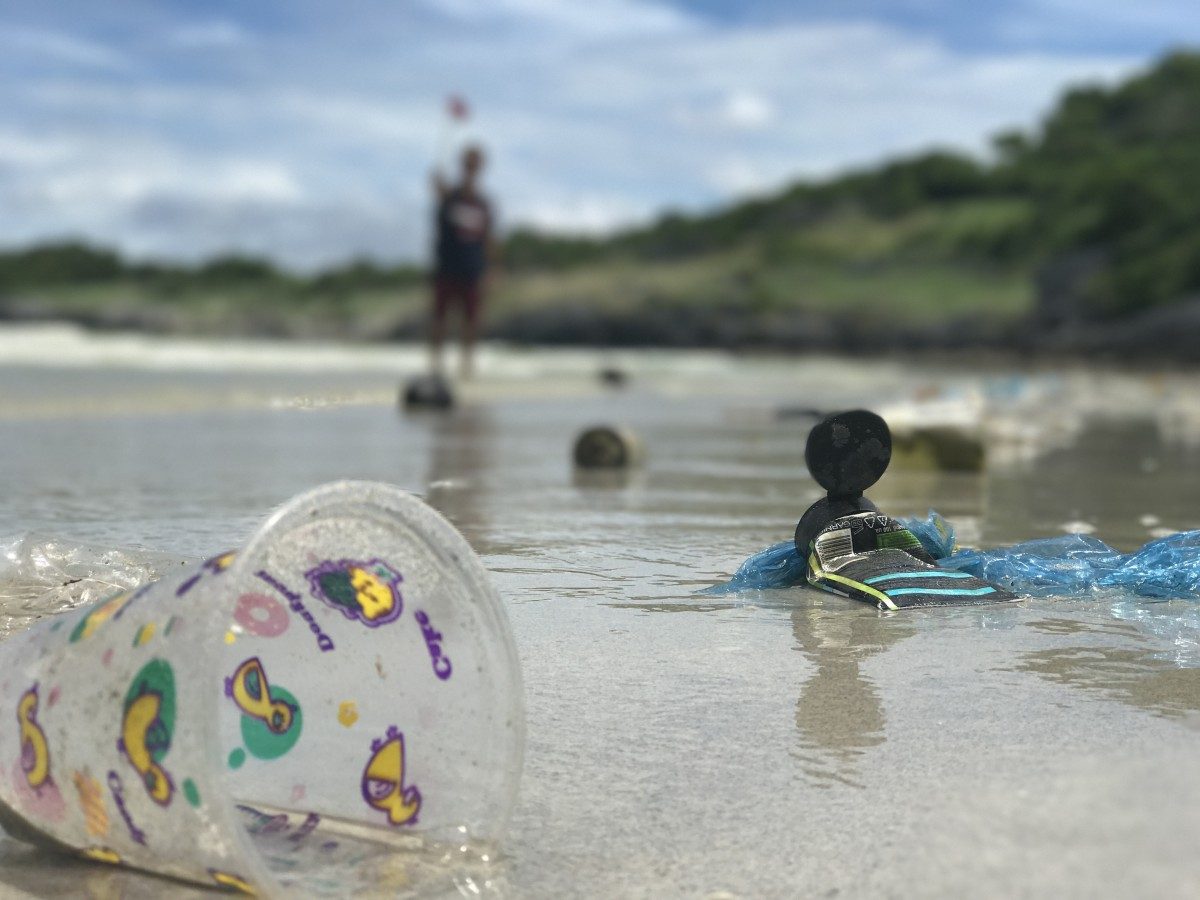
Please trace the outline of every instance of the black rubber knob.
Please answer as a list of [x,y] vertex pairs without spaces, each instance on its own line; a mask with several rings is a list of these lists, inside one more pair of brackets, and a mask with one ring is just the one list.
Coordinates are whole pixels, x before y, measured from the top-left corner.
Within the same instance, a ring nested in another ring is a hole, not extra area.
[[884,475],[890,461],[892,446],[891,436],[886,422],[878,415],[866,410],[853,410],[831,415],[813,427],[807,440],[805,455],[806,464],[812,476],[827,492],[830,498],[856,498]]
[[801,557],[806,559],[812,542],[821,531],[830,523],[845,516],[861,512],[878,512],[877,507],[867,498],[860,496],[856,498],[822,498],[815,502],[804,514],[798,523],[794,535],[794,541],[797,551]]

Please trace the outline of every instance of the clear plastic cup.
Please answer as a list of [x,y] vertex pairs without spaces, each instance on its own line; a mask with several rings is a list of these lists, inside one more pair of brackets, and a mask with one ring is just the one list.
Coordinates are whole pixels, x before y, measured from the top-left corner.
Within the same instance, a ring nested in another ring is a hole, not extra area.
[[468,543],[442,516],[415,497],[389,485],[343,481],[298,496],[271,517],[242,551],[213,558],[197,568],[44,621],[0,644],[0,699],[11,727],[0,729],[0,823],[15,837],[103,861],[195,882],[266,894],[393,895],[454,871],[488,873],[488,862],[515,803],[523,752],[523,698],[518,659],[501,601]]

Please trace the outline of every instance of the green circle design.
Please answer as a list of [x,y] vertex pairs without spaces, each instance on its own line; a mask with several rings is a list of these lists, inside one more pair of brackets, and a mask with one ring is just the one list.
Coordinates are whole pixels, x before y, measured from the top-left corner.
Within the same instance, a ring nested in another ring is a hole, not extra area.
[[184,795],[188,803],[194,807],[199,807],[201,801],[198,789],[192,779],[189,778],[184,780],[182,787]]
[[231,769],[238,769],[243,765],[246,759],[246,752],[241,748],[237,748],[230,752],[228,759],[228,764]]
[[155,763],[162,761],[170,747],[175,721],[175,688],[173,671],[170,665],[164,660],[156,658],[147,663],[134,678],[124,700],[124,708],[126,712],[135,700],[148,693],[158,694],[161,699],[158,721],[153,730],[155,733],[147,735],[147,746]]
[[287,753],[296,743],[302,730],[303,719],[300,707],[295,697],[285,689],[272,684],[270,691],[272,701],[284,700],[294,709],[292,725],[287,732],[280,734],[273,733],[263,720],[243,714],[241,725],[242,736],[248,750],[255,757],[266,760],[277,758]]

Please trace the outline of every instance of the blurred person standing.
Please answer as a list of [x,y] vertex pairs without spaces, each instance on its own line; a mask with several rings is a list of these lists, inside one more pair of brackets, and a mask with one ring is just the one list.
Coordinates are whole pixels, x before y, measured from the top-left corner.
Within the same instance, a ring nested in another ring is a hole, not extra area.
[[437,201],[435,257],[432,314],[429,336],[431,362],[434,373],[440,375],[442,371],[442,351],[446,336],[447,318],[452,308],[461,310],[462,322],[461,343],[462,347],[461,372],[463,378],[470,378],[473,372],[473,353],[479,329],[481,310],[489,280],[489,269],[495,258],[492,208],[479,187],[480,174],[485,164],[485,157],[481,146],[471,144],[462,151],[460,181],[454,185],[449,184],[439,171],[432,178]]

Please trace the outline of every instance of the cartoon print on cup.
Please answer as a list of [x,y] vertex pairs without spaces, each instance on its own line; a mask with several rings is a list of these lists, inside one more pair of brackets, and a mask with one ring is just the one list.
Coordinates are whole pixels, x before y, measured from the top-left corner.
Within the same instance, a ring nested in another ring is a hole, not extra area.
[[69,642],[74,643],[89,638],[107,622],[120,619],[129,605],[149,592],[150,584],[137,589],[118,593],[99,603],[86,612],[79,620],[69,636]]
[[222,887],[230,890],[237,891],[252,896],[257,896],[257,892],[249,882],[239,876],[229,873],[210,868],[209,873],[215,882]]
[[135,677],[125,698],[121,734],[116,746],[139,775],[151,799],[163,806],[169,805],[174,793],[174,782],[161,763],[170,750],[175,720],[175,694],[173,670],[165,660],[154,659],[141,669]]
[[80,618],[78,623],[69,636],[69,641],[73,643],[89,637],[104,623],[115,616],[129,601],[132,597],[132,593],[127,591],[117,594],[109,599],[98,604]]
[[50,756],[48,744],[44,733],[36,718],[39,702],[37,683],[23,693],[18,703],[17,712],[20,738],[20,764],[28,786],[36,791],[50,781]]
[[66,804],[51,775],[51,756],[48,742],[38,718],[40,702],[38,684],[36,683],[21,695],[17,705],[16,715],[20,753],[11,770],[12,785],[24,811],[31,816],[47,821],[61,821],[67,812]]
[[237,555],[236,551],[231,551],[206,560],[192,576],[179,585],[176,591],[176,596],[181,597],[186,594],[207,575],[218,575],[229,569]]
[[285,700],[274,699],[271,689],[259,658],[252,657],[241,664],[232,677],[225,679],[225,693],[246,715],[261,720],[273,734],[285,734],[292,726],[296,709]]
[[444,636],[434,628],[427,613],[422,610],[418,610],[413,614],[421,629],[422,635],[426,643],[434,673],[442,681],[449,679],[452,673],[452,666],[450,658],[445,653],[441,645],[444,640]]
[[376,627],[396,620],[402,612],[403,602],[398,588],[403,576],[388,564],[378,559],[364,562],[343,559],[324,562],[306,573],[313,595],[351,620],[356,620],[369,627]]
[[89,835],[102,838],[107,836],[110,828],[109,818],[104,803],[101,785],[85,771],[75,771],[72,777],[73,782],[79,796],[80,807],[84,816],[85,827]]
[[[240,664],[232,676],[224,680],[224,693],[242,712],[241,727],[242,738],[251,755],[264,760],[275,759],[287,753],[299,739],[304,721],[298,700],[282,686],[270,684],[259,657],[251,657]],[[230,754],[230,766],[238,769],[245,761],[245,751],[239,748]]]
[[423,799],[417,786],[404,786],[406,759],[404,737],[396,726],[389,726],[385,738],[374,740],[371,745],[372,754],[364,770],[362,778],[362,795],[367,804],[376,809],[387,813],[388,822],[395,826],[416,824]]
[[118,853],[106,847],[101,846],[87,847],[79,852],[85,858],[94,861],[102,862],[112,865],[120,865],[123,861]]
[[245,593],[238,598],[234,613],[234,621],[250,634],[259,637],[277,637],[287,630],[289,623],[288,613],[284,605],[275,599],[260,593]]

